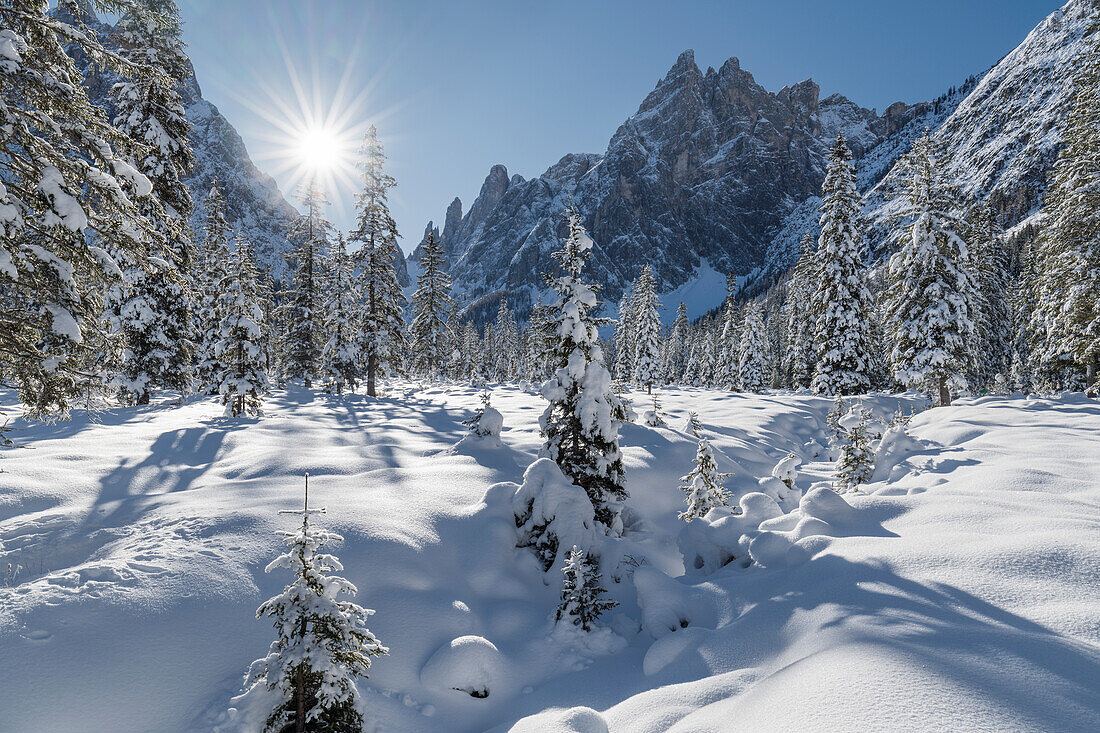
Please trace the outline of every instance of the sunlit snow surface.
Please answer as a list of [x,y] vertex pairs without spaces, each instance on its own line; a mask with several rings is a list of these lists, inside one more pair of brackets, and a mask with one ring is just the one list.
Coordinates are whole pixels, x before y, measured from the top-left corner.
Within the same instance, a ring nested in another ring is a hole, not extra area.
[[[661,391],[668,429],[629,425],[623,430],[632,512],[619,551],[639,562],[605,570],[605,585],[620,604],[594,636],[551,630],[560,572],[543,575],[527,550],[517,550],[507,500],[537,451],[541,398],[516,386],[494,387],[492,403],[505,418],[500,440],[462,439],[481,390],[400,383],[381,399],[279,393],[261,420],[224,420],[219,405],[203,399],[119,409],[50,426],[16,424],[19,447],[0,452],[0,614],[0,731],[180,731],[243,728],[225,713],[250,662],[265,653],[273,631],[254,609],[287,581],[262,572],[294,517],[276,513],[301,504],[301,473],[311,473],[311,502],[329,507],[321,522],[347,537],[337,551],[363,605],[377,610],[368,625],[390,649],[361,685],[369,728],[390,731],[472,731],[513,726],[529,731],[890,730],[1088,731],[1100,729],[1100,407],[1083,397],[969,399],[918,414],[862,494],[843,497],[852,506],[786,496],[781,517],[759,496],[745,501],[746,512],[681,534],[679,477],[689,471],[696,444],[686,429],[687,410],[696,410],[735,498],[759,490],[781,496],[771,469],[791,451],[802,458],[795,485],[801,494],[831,475],[823,445],[830,400],[793,394],[744,395],[695,389]],[[681,551],[770,515],[751,547],[759,562],[685,568]],[[915,396],[867,398],[879,418],[920,403]]]

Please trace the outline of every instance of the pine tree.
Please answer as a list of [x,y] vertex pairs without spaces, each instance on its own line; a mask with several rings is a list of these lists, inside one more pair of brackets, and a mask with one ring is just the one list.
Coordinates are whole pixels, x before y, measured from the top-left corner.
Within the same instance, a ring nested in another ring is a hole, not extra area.
[[1063,388],[1075,386],[1057,374],[1070,364],[1079,376],[1082,371],[1086,388],[1095,384],[1097,361],[1100,356],[1100,21],[1094,20],[1090,27],[1091,43],[1077,64],[1073,81],[1074,99],[1065,127],[1065,144],[1055,162],[1043,207],[1043,219],[1039,239],[1036,308],[1032,323],[1035,357],[1049,387]]
[[[19,389],[19,398],[29,413],[38,416],[65,415],[71,401],[97,382],[104,355],[116,351],[102,317],[105,291],[121,279],[120,261],[144,261],[146,250],[159,247],[160,234],[135,205],[151,198],[152,182],[122,157],[133,143],[108,123],[102,110],[91,102],[69,50],[128,79],[145,72],[120,55],[107,51],[82,21],[84,8],[118,12],[120,5],[116,2],[63,0],[49,5],[38,0],[6,0],[0,7],[0,173],[0,374]],[[65,12],[54,16],[47,12],[52,5]]]
[[260,304],[261,296],[256,280],[256,271],[249,243],[238,235],[236,242],[235,262],[220,282],[218,311],[221,315],[221,337],[215,347],[215,359],[220,368],[216,378],[227,418],[245,415],[260,416],[264,394],[270,389],[261,345],[264,328],[264,314]]
[[289,229],[288,236],[294,247],[286,258],[294,271],[293,283],[288,302],[284,307],[284,316],[288,328],[282,338],[286,377],[293,380],[301,379],[307,389],[312,388],[312,382],[320,366],[323,328],[322,288],[323,280],[322,263],[328,249],[332,225],[324,218],[324,209],[329,203],[323,191],[314,179],[300,189],[299,200],[306,210],[306,214],[295,221]]
[[739,347],[738,374],[738,383],[741,390],[752,392],[762,392],[768,384],[767,336],[763,321],[763,307],[759,300],[753,300],[746,306],[742,331]]
[[492,349],[486,349],[486,354],[493,360],[493,379],[498,382],[504,382],[519,376],[520,347],[518,330],[514,318],[506,302],[503,298],[492,330],[493,336],[493,344]]
[[221,369],[214,350],[221,337],[221,314],[219,308],[220,285],[223,277],[227,274],[229,225],[225,215],[225,202],[216,179],[205,201],[206,219],[197,272],[197,295],[195,313],[198,337],[197,342],[197,376],[200,387],[206,393],[217,394],[218,386],[215,377]]
[[713,508],[728,505],[730,496],[721,484],[729,475],[718,471],[714,452],[707,438],[698,436],[699,441],[692,471],[680,479],[683,483],[679,488],[686,493],[685,500],[688,508],[679,514],[677,518],[687,521],[705,516]]
[[662,329],[659,312],[660,304],[656,291],[655,279],[650,265],[645,265],[634,286],[635,350],[633,361],[635,380],[651,394],[653,383],[660,380],[660,352]]
[[357,197],[358,225],[353,237],[362,244],[355,254],[360,274],[359,290],[363,298],[361,321],[363,341],[361,352],[365,361],[368,396],[376,396],[376,378],[397,372],[403,354],[408,348],[403,315],[406,299],[399,284],[394,264],[401,255],[397,245],[398,234],[395,222],[388,209],[388,190],[396,185],[395,179],[384,172],[385,153],[372,124],[367,133],[360,150],[360,169],[363,188]]
[[678,383],[682,379],[686,364],[689,324],[685,303],[681,301],[678,307],[676,316],[666,342],[664,372],[666,382]]
[[608,600],[603,597],[606,591],[601,585],[601,575],[598,570],[598,561],[574,545],[563,568],[564,577],[561,594],[561,601],[556,613],[555,619],[560,622],[564,619],[586,632],[590,631],[601,615],[606,611],[618,605],[615,601]]
[[618,318],[615,323],[614,339],[615,355],[614,368],[616,379],[624,383],[628,382],[632,379],[634,372],[634,359],[637,348],[636,312],[633,295],[628,291],[623,294],[618,305]]
[[341,395],[345,388],[354,391],[359,382],[360,368],[360,342],[357,337],[359,326],[356,316],[361,296],[357,289],[358,284],[353,276],[351,261],[347,253],[343,233],[337,237],[328,269],[329,276],[325,296],[324,333],[328,338],[321,352],[322,371],[326,391]]
[[1011,368],[1013,341],[1013,323],[1009,300],[1009,267],[1008,256],[992,204],[973,207],[968,222],[968,238],[972,242],[977,311],[974,316],[975,334],[972,344],[970,381],[977,387],[991,387],[998,375],[1005,379]]
[[549,376],[548,357],[551,324],[548,319],[548,308],[543,304],[540,296],[537,302],[532,308],[524,334],[524,359],[527,378],[533,381],[545,380]]
[[889,261],[886,312],[888,338],[892,344],[890,362],[896,379],[907,386],[922,388],[937,394],[941,405],[949,405],[951,400],[950,387],[965,385],[964,375],[969,367],[969,343],[974,334],[972,318],[975,294],[970,272],[968,247],[958,233],[962,228],[953,213],[957,208],[954,194],[942,165],[942,146],[926,132],[900,162],[908,190],[902,201],[902,215],[912,220],[901,239],[900,248]]
[[337,600],[341,594],[356,595],[357,588],[344,578],[330,574],[344,569],[337,557],[323,551],[326,546],[344,540],[340,535],[320,528],[311,521],[307,487],[307,506],[302,512],[302,525],[296,532],[280,532],[290,549],[266,566],[266,573],[282,567],[293,572],[296,579],[280,593],[264,602],[257,611],[257,618],[273,618],[277,636],[267,656],[254,662],[245,681],[249,692],[262,686],[278,694],[278,701],[266,722],[263,732],[322,731],[337,733],[358,733],[363,730],[363,719],[357,708],[359,697],[356,681],[369,671],[372,658],[389,652],[365,626],[365,619],[374,612],[347,600]]
[[838,424],[844,435],[840,457],[835,466],[833,483],[835,491],[856,491],[860,485],[870,480],[874,469],[874,454],[871,448],[871,438],[868,428],[868,413],[862,405],[854,404],[848,413],[839,419]]
[[541,389],[549,403],[540,419],[540,428],[546,442],[540,455],[551,458],[571,480],[586,491],[594,507],[596,520],[616,536],[621,532],[620,505],[627,497],[623,464],[618,442],[622,415],[626,410],[620,398],[612,392],[610,375],[603,364],[603,352],[598,340],[598,328],[606,322],[593,314],[598,311],[597,288],[582,280],[582,272],[594,245],[574,210],[568,212],[569,236],[554,257],[561,263],[562,274],[546,281],[561,296],[551,307],[550,320],[554,324],[551,365],[555,374]]
[[871,348],[868,326],[871,304],[871,295],[864,281],[864,261],[867,255],[865,240],[860,223],[860,197],[857,189],[851,153],[842,134],[839,134],[830,154],[826,177],[822,187],[821,223],[822,229],[818,244],[815,269],[816,285],[811,289],[812,311],[817,315],[812,338],[817,347],[812,388],[818,394],[854,394],[866,392],[870,388]]
[[811,296],[820,284],[816,274],[816,243],[808,232],[802,240],[800,254],[789,283],[785,310],[787,318],[787,348],[785,359],[787,377],[792,389],[805,389],[810,387],[813,376],[815,362],[813,329],[817,320],[811,309]]
[[447,354],[446,344],[449,332],[447,319],[453,307],[453,301],[450,294],[451,284],[450,278],[443,269],[442,243],[430,232],[423,246],[421,261],[421,272],[418,278],[417,289],[412,298],[414,314],[411,330],[415,363],[420,373],[433,377],[444,364]]
[[737,285],[735,276],[730,272],[727,276],[727,293],[723,306],[723,319],[714,362],[714,376],[710,380],[725,389],[734,389],[740,382],[739,369],[742,320],[742,309],[738,307],[736,300]]
[[125,271],[125,286],[113,292],[113,311],[117,327],[124,334],[126,345],[121,385],[123,398],[137,404],[147,404],[154,385],[185,391],[192,386],[195,355],[192,292],[193,245],[188,219],[192,209],[191,194],[181,180],[195,163],[189,140],[189,128],[179,90],[191,71],[183,49],[178,11],[174,0],[141,0],[126,6],[114,30],[120,53],[143,72],[114,84],[110,97],[116,109],[115,126],[129,138],[136,166],[152,183],[153,195],[142,200],[138,207],[160,233],[158,250],[153,251],[155,267],[147,269],[142,262],[119,257]]

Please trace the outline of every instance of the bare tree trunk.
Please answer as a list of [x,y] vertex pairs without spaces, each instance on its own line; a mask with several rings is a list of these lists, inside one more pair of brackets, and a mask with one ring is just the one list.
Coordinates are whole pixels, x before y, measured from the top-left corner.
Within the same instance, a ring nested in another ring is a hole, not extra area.
[[951,403],[951,399],[950,390],[948,386],[946,376],[941,376],[937,378],[939,395],[939,401],[941,406],[949,406]]

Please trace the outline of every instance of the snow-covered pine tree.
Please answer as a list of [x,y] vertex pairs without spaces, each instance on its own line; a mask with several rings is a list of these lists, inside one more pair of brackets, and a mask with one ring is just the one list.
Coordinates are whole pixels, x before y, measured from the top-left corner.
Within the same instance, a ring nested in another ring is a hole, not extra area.
[[968,236],[973,254],[973,276],[975,280],[978,308],[973,318],[976,331],[971,348],[971,372],[969,379],[975,388],[992,388],[998,374],[1005,380],[1011,369],[1013,341],[1013,321],[1009,303],[1010,279],[1008,255],[992,204],[987,203],[974,206],[968,218]]
[[678,307],[676,316],[666,342],[665,354],[664,377],[666,382],[677,383],[681,381],[686,364],[687,350],[688,345],[687,340],[690,325],[687,314],[686,306],[682,300]]
[[763,304],[758,300],[754,300],[746,305],[739,347],[738,364],[738,385],[741,390],[751,392],[761,392],[769,385],[768,354],[768,343],[763,317]]
[[582,274],[594,243],[586,232],[577,213],[571,208],[567,214],[569,234],[562,248],[552,256],[561,264],[562,272],[558,277],[547,277],[547,283],[561,296],[550,308],[550,320],[555,326],[550,353],[554,376],[542,386],[541,394],[550,402],[540,418],[540,428],[546,442],[540,454],[553,460],[572,481],[586,491],[593,505],[596,519],[613,535],[621,534],[620,506],[627,496],[622,458],[618,442],[622,416],[626,411],[621,398],[612,392],[610,375],[603,362],[603,351],[598,340],[598,328],[606,322],[593,314],[598,311],[597,288],[583,281]]
[[725,389],[735,389],[740,380],[739,373],[740,344],[743,313],[736,300],[737,284],[735,276],[730,272],[727,276],[727,294],[723,304],[721,329],[718,342],[715,346],[714,374],[710,381]]
[[137,208],[151,198],[151,181],[123,158],[134,143],[107,122],[102,110],[90,101],[69,51],[127,79],[146,73],[120,55],[106,50],[93,32],[82,24],[88,9],[117,12],[123,8],[116,2],[62,0],[49,4],[32,0],[8,0],[0,5],[0,171],[0,369],[5,381],[18,387],[20,400],[30,414],[42,416],[65,414],[72,400],[91,388],[102,388],[103,358],[118,351],[102,318],[105,291],[122,277],[118,262],[144,260],[147,249],[159,250],[161,235]]
[[220,281],[218,311],[221,315],[221,336],[215,347],[214,357],[220,368],[216,378],[227,418],[245,415],[260,416],[264,394],[270,389],[262,346],[262,336],[264,329],[264,314],[260,302],[262,298],[256,279],[257,275],[250,244],[238,234],[235,242],[236,250],[233,263]]
[[662,326],[659,313],[660,303],[656,290],[655,278],[651,267],[647,264],[643,268],[634,286],[634,305],[635,333],[634,342],[633,375],[636,382],[652,393],[652,385],[660,380],[660,352],[662,336]]
[[813,376],[815,361],[813,331],[816,319],[811,309],[811,295],[820,286],[816,273],[816,242],[808,231],[801,241],[800,253],[789,283],[785,308],[787,323],[787,350],[785,356],[787,378],[792,389],[806,389],[810,387]]
[[899,163],[908,190],[901,198],[901,216],[911,221],[900,235],[900,249],[890,258],[886,308],[886,331],[892,346],[890,361],[895,378],[904,385],[923,389],[937,396],[941,405],[950,405],[952,386],[964,387],[970,351],[969,344],[974,334],[973,316],[975,296],[967,246],[959,234],[961,227],[953,212],[957,210],[955,195],[944,168],[942,144],[926,132]]
[[629,382],[632,378],[637,339],[636,320],[637,322],[633,293],[629,291],[623,293],[618,305],[618,317],[615,324],[613,345],[615,349],[614,373],[617,380],[623,383]]
[[324,551],[326,546],[343,541],[343,537],[319,527],[310,520],[315,510],[308,508],[308,489],[304,511],[291,513],[302,514],[302,526],[295,532],[280,532],[290,549],[266,566],[265,573],[282,567],[294,573],[296,579],[280,593],[264,602],[257,610],[257,618],[273,618],[277,636],[266,657],[252,663],[247,678],[245,696],[262,687],[277,694],[277,701],[263,728],[264,733],[323,731],[334,733],[361,733],[364,721],[358,709],[359,699],[357,680],[366,675],[371,665],[371,657],[387,654],[388,650],[365,625],[366,618],[375,612],[338,597],[344,594],[354,596],[358,591],[352,583],[331,573],[344,570],[337,557]]
[[416,290],[412,297],[414,317],[411,327],[411,334],[413,342],[413,357],[418,371],[425,376],[434,377],[444,364],[447,353],[446,345],[448,338],[448,317],[453,307],[453,300],[450,294],[451,280],[443,268],[444,261],[441,242],[430,231],[424,243],[420,262],[421,268]]
[[868,427],[869,413],[863,406],[857,403],[852,406],[851,410],[838,420],[838,426],[843,432],[844,439],[841,448],[841,453],[834,470],[833,486],[836,491],[858,491],[858,486],[870,480],[874,470],[874,453],[871,447],[871,437]]
[[205,201],[206,218],[197,266],[195,316],[197,335],[197,379],[202,391],[209,394],[216,394],[219,386],[216,379],[220,366],[215,355],[215,347],[221,336],[221,314],[219,308],[220,285],[223,277],[227,274],[229,225],[225,215],[225,201],[216,179]]
[[493,337],[493,350],[486,349],[486,356],[492,360],[492,380],[499,382],[507,382],[519,376],[520,349],[518,327],[505,299],[503,297],[492,329]]
[[466,321],[463,325],[461,336],[461,345],[458,351],[460,358],[460,363],[456,365],[456,369],[452,375],[454,377],[467,379],[473,383],[482,383],[485,379],[483,364],[484,351],[482,338],[472,321]]
[[302,381],[307,389],[312,387],[312,381],[319,371],[323,329],[323,261],[329,246],[329,238],[332,226],[324,216],[324,208],[329,205],[326,195],[314,178],[299,189],[299,201],[307,212],[289,226],[288,237],[294,249],[286,256],[294,274],[289,300],[284,307],[284,316],[287,328],[281,340],[286,379]]
[[524,332],[524,358],[526,378],[533,381],[545,380],[549,375],[548,360],[547,353],[549,348],[551,324],[548,319],[548,307],[544,305],[540,296],[530,312],[526,328]]
[[398,234],[395,222],[388,209],[388,190],[396,185],[395,179],[384,172],[385,155],[375,127],[371,124],[360,149],[360,166],[362,189],[357,196],[358,223],[353,238],[362,244],[354,255],[359,271],[359,290],[363,299],[360,317],[363,343],[360,350],[365,363],[367,395],[376,396],[376,378],[396,372],[408,347],[403,313],[407,301],[398,282],[394,264],[401,255],[397,243]]
[[718,472],[714,451],[707,438],[701,437],[696,433],[698,444],[696,456],[693,460],[694,466],[690,473],[680,478],[682,483],[679,488],[684,492],[687,509],[679,514],[678,518],[687,521],[705,516],[712,509],[719,506],[727,506],[729,502],[729,495],[722,485],[729,474]]
[[345,388],[354,391],[359,382],[361,361],[358,314],[361,297],[356,279],[353,275],[351,260],[347,252],[344,235],[340,233],[333,248],[328,268],[328,279],[325,290],[323,334],[328,337],[321,354],[321,370],[325,391],[341,395]]
[[1043,206],[1043,216],[1038,245],[1037,302],[1032,324],[1035,341],[1034,351],[1039,370],[1050,388],[1068,388],[1078,386],[1059,373],[1069,365],[1090,389],[1095,384],[1100,353],[1100,21],[1094,20],[1090,27],[1091,43],[1076,66],[1077,70],[1073,80],[1074,99],[1065,127],[1065,144],[1055,162]]
[[563,568],[564,575],[560,603],[554,619],[558,622],[565,620],[587,632],[591,630],[601,615],[619,604],[604,597],[606,591],[601,585],[601,577],[597,560],[574,544]]
[[860,220],[861,202],[857,188],[851,152],[842,133],[839,133],[830,153],[826,177],[822,186],[821,231],[816,252],[815,285],[811,290],[812,311],[816,317],[812,338],[816,346],[814,373],[811,388],[818,394],[854,394],[866,392],[870,387],[871,355],[868,321],[871,307],[871,295],[864,281],[867,248]]

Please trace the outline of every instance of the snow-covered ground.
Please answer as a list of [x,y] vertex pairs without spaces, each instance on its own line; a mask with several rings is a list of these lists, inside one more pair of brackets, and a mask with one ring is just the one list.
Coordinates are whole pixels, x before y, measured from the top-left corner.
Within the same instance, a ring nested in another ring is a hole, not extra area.
[[[1100,403],[1080,397],[975,399],[919,413],[879,460],[874,482],[845,497],[810,489],[831,474],[823,446],[830,400],[795,394],[744,395],[695,389],[662,391],[669,428],[626,425],[623,438],[632,496],[625,535],[603,580],[619,606],[605,619],[610,629],[585,638],[552,630],[560,572],[541,573],[529,550],[518,550],[507,500],[538,450],[537,419],[545,403],[533,393],[510,385],[492,390],[505,424],[501,437],[461,441],[480,390],[398,383],[384,399],[279,393],[261,420],[226,420],[211,400],[117,409],[55,425],[26,425],[12,436],[23,446],[0,453],[0,731],[181,731],[241,728],[226,712],[250,662],[265,653],[273,630],[253,613],[288,577],[262,572],[295,517],[276,512],[300,506],[303,473],[310,472],[311,502],[329,507],[322,524],[346,535],[338,553],[365,606],[376,609],[368,625],[390,649],[361,685],[367,720],[380,731],[433,731],[518,730],[533,731],[885,730],[1096,731],[1100,725]],[[764,491],[744,501],[745,514],[682,523],[678,477],[690,470],[697,443],[685,426],[687,410],[696,410],[735,496]],[[803,457],[794,492],[767,476],[788,451]],[[914,396],[874,396],[865,401],[879,417],[920,404]],[[454,687],[489,691],[479,699]],[[634,394],[639,414],[648,401]]]

